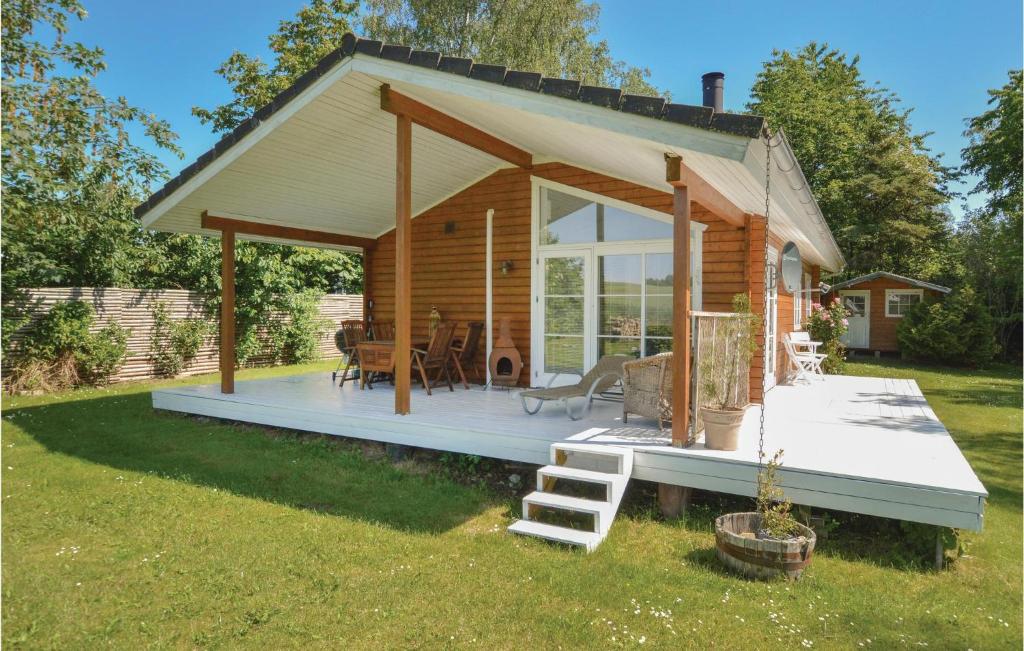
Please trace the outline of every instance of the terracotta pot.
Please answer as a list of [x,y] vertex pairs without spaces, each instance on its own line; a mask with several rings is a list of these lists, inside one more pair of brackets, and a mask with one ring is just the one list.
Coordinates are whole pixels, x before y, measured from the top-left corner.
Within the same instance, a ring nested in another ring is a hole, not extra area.
[[705,447],[709,449],[730,451],[738,448],[739,431],[746,409],[720,410],[701,407],[701,417],[704,423],[705,439]]
[[804,568],[810,564],[816,541],[815,533],[810,528],[797,523],[797,535],[788,540],[758,539],[755,534],[760,527],[761,514],[754,513],[734,513],[721,516],[715,520],[716,545],[718,558],[728,567],[750,578],[772,578],[784,576],[790,579],[798,579]]

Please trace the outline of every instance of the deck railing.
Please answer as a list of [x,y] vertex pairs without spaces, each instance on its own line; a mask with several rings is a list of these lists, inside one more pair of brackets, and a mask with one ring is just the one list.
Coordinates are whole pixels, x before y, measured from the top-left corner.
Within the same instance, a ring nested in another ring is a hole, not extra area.
[[726,368],[725,359],[730,348],[739,344],[736,335],[737,329],[735,320],[749,318],[749,315],[725,312],[693,312],[693,344],[691,384],[692,439],[704,429],[699,408],[709,405],[706,388],[709,378],[724,391],[730,376],[737,378],[730,390],[730,401],[742,405],[749,404],[749,363],[742,354],[734,357],[732,369]]

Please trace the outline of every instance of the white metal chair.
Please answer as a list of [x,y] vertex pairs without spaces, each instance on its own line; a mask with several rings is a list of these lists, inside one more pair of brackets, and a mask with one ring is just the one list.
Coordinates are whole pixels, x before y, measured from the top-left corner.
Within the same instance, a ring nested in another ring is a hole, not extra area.
[[821,342],[811,341],[808,332],[792,332],[783,336],[783,343],[791,366],[795,373],[794,381],[805,380],[809,382],[815,377],[823,377],[824,373],[821,366],[827,355],[816,352]]

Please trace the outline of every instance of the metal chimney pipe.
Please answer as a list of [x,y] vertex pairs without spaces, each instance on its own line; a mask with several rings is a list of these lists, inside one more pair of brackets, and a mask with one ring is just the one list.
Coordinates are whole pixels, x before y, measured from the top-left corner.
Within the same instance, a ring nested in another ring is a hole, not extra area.
[[720,72],[710,72],[702,75],[703,103],[704,106],[713,108],[716,113],[723,112],[724,94],[724,73]]

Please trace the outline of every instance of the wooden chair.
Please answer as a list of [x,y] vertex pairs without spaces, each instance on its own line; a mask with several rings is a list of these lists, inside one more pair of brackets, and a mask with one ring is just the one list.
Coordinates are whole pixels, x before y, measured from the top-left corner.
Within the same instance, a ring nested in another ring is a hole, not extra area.
[[[545,401],[561,401],[569,418],[573,420],[579,420],[589,411],[595,394],[601,394],[609,389],[622,379],[624,363],[634,358],[626,355],[608,355],[600,359],[589,372],[582,376],[579,384],[521,391],[519,395],[523,409],[530,415],[538,413]],[[584,402],[580,410],[574,410],[570,401],[576,398],[583,398]],[[531,408],[527,400],[537,400],[536,405]],[[558,374],[550,380],[554,381]]]
[[420,376],[428,395],[433,395],[431,390],[432,384],[428,377],[428,371],[436,370],[435,384],[441,379],[441,374],[445,376],[449,390],[454,391],[448,366],[452,355],[451,344],[456,326],[455,322],[447,321],[439,324],[430,341],[426,350],[412,349],[412,363],[419,371]]
[[673,412],[672,393],[673,352],[667,352],[635,360],[630,360],[623,365],[623,423],[626,424],[630,413],[657,420],[660,429],[664,429],[664,423],[671,421]]
[[[335,333],[335,339],[344,355],[343,360],[347,357],[347,361],[339,386],[343,387],[345,382],[348,378],[348,373],[353,364],[358,364],[358,353],[356,345],[366,340],[363,322],[359,320],[346,320],[341,322],[341,328]],[[332,382],[337,378],[337,367],[332,374]],[[342,359],[338,365],[340,369]]]
[[374,341],[393,341],[395,337],[395,325],[393,321],[384,321],[378,322],[371,322],[370,329]]
[[451,346],[451,359],[465,388],[469,388],[464,369],[468,368],[474,371],[477,381],[480,377],[479,371],[474,365],[474,360],[477,354],[480,339],[485,325],[482,321],[468,322],[465,335],[462,339]]

